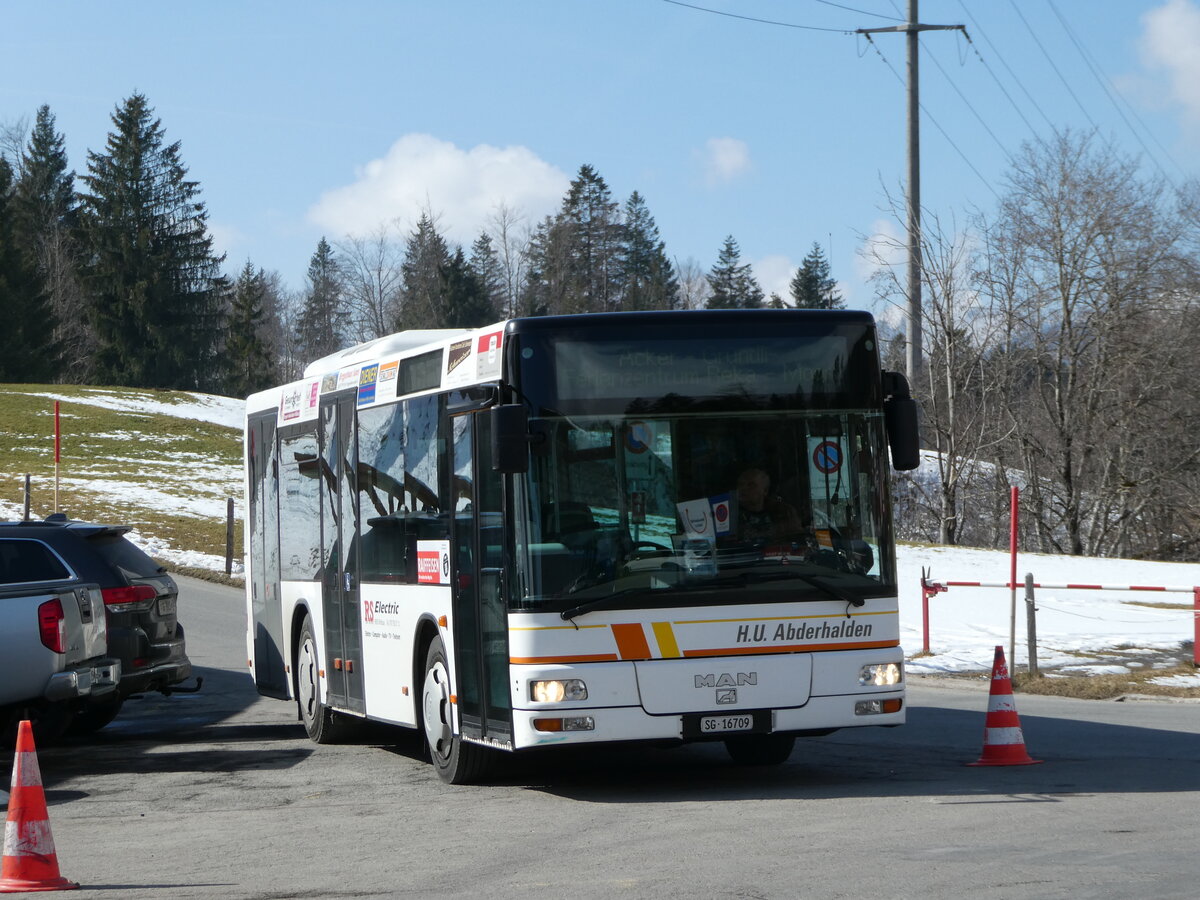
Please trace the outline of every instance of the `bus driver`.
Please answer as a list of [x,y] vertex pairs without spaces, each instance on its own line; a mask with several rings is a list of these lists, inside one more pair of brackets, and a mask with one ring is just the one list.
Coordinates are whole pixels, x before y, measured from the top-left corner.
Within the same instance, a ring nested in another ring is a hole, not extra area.
[[736,486],[737,502],[737,538],[748,541],[777,541],[810,540],[799,515],[794,508],[778,497],[770,495],[770,478],[764,470],[756,468],[748,468],[739,475]]

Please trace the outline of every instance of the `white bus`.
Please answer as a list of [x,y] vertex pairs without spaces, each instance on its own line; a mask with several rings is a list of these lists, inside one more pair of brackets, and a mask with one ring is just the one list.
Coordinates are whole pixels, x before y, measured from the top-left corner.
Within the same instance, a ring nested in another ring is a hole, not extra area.
[[439,776],[454,783],[480,778],[496,752],[595,742],[723,740],[736,761],[765,765],[786,760],[798,735],[817,735],[852,726],[902,724],[905,702],[889,492],[888,451],[897,469],[917,463],[916,407],[903,375],[881,372],[874,322],[868,313],[840,311],[732,310],[606,314],[518,319],[471,331],[403,332],[316,361],[299,381],[253,395],[246,404],[248,662],[260,694],[296,701],[307,732],[317,743],[337,740],[363,718],[422,730]]

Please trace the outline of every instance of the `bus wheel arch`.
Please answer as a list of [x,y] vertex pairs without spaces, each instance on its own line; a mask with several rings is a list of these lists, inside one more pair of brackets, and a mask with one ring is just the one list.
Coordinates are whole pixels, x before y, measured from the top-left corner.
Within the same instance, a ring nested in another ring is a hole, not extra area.
[[320,656],[318,639],[312,623],[312,617],[306,611],[301,618],[294,652],[296,697],[301,719],[310,739],[319,744],[335,743],[346,740],[351,735],[353,722],[338,714],[321,701],[320,682]]
[[440,636],[436,636],[428,643],[421,681],[421,690],[418,708],[420,727],[430,759],[438,775],[443,781],[453,784],[471,783],[483,775],[489,762],[487,749],[464,740],[454,731],[452,707],[453,700],[450,688],[448,657]]

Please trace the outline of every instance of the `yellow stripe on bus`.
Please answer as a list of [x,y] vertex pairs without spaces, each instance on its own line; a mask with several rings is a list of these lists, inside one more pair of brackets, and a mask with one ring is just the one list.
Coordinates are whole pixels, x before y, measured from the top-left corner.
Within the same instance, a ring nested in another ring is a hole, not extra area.
[[670,622],[653,622],[652,627],[662,658],[678,658],[682,656]]

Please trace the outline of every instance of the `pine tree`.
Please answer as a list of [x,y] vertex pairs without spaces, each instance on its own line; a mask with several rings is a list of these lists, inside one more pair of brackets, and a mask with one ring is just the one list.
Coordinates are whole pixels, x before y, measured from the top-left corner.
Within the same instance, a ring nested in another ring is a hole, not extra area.
[[78,221],[73,172],[68,171],[64,137],[55,131],[55,119],[48,106],[44,105],[38,109],[35,125],[20,158],[20,173],[12,197],[15,239],[32,261],[47,301],[46,315],[51,328],[53,353],[46,358],[56,380],[85,380],[93,347],[86,321],[82,291],[78,275],[78,252],[75,230]]
[[571,287],[569,248],[565,235],[568,230],[566,225],[554,217],[546,216],[535,229],[524,251],[526,276],[521,296],[518,314],[524,316],[538,316],[561,313],[568,307],[567,297]]
[[640,194],[635,190],[625,205],[624,246],[621,258],[623,264],[622,281],[625,293],[622,308],[630,310],[660,310],[677,308],[680,303],[678,281],[655,222]]
[[96,377],[103,382],[145,387],[215,389],[219,370],[215,359],[224,327],[223,295],[227,285],[218,271],[224,256],[215,256],[197,181],[187,181],[177,142],[165,145],[163,128],[143,95],[135,93],[116,109],[104,153],[89,152],[89,174],[82,177],[89,191],[81,196],[89,318],[97,334]]
[[402,265],[401,309],[398,330],[413,329],[434,329],[443,327],[446,314],[446,303],[444,271],[450,259],[447,243],[438,231],[431,215],[424,211],[408,240]]
[[563,312],[604,312],[621,309],[622,287],[620,282],[623,227],[618,216],[618,204],[611,199],[611,193],[604,179],[589,164],[583,164],[570,186],[558,219],[564,227],[556,233],[567,242],[566,255],[568,262],[569,283]]
[[4,310],[4,326],[0,331],[0,381],[29,382],[50,381],[53,375],[53,361],[51,357],[51,337],[52,323],[49,313],[49,305],[36,270],[34,256],[25,252],[17,236],[12,198],[13,172],[7,160],[0,156],[0,309]]
[[308,363],[344,348],[346,342],[345,335],[346,313],[339,265],[330,244],[322,237],[311,259],[306,278],[306,289],[297,321],[295,339],[298,358]]
[[761,308],[763,304],[763,291],[753,276],[751,264],[740,264],[740,251],[735,238],[731,234],[726,239],[715,266],[706,277],[712,292],[706,305],[708,309],[729,308]]
[[248,259],[233,286],[229,318],[229,332],[225,348],[224,361],[226,369],[225,394],[235,397],[243,397],[270,386],[278,381],[272,348],[268,344],[265,337],[268,289],[266,272],[260,268],[257,272]]
[[451,328],[478,328],[493,322],[494,312],[485,293],[482,283],[473,271],[460,246],[443,269],[442,273],[446,306],[443,324]]
[[790,283],[790,293],[796,307],[810,309],[844,309],[844,299],[836,292],[836,280],[831,277],[829,264],[819,244],[814,242],[810,251],[803,261]]
[[499,255],[490,236],[482,231],[473,244],[469,265],[470,270],[478,281],[489,308],[492,312],[487,321],[504,318],[509,315],[507,303],[505,299],[505,284],[504,269]]

